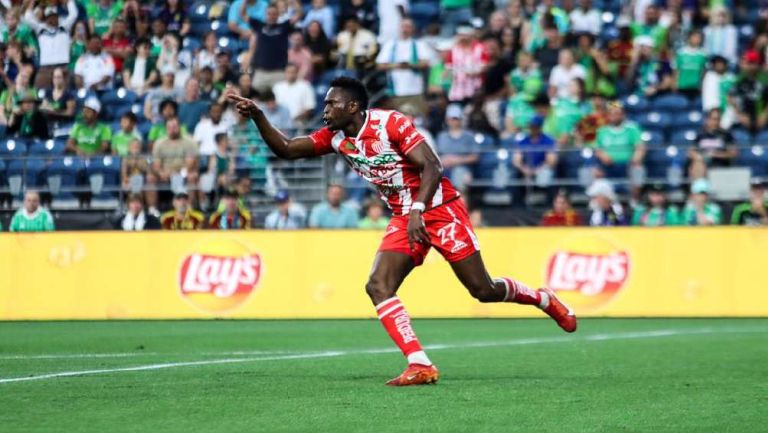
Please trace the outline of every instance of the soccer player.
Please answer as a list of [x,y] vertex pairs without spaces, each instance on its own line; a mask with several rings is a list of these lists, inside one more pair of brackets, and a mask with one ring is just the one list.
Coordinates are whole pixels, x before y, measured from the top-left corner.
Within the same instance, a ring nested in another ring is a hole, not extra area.
[[435,247],[450,264],[457,278],[479,302],[508,302],[536,306],[552,317],[565,332],[575,332],[577,324],[573,311],[558,300],[553,291],[547,288],[532,290],[524,284],[511,278],[491,278],[485,268],[464,202],[448,179],[442,176],[442,163],[408,118],[396,111],[368,109],[368,96],[364,86],[358,79],[340,77],[333,80],[325,98],[323,120],[326,126],[307,136],[288,138],[270,124],[255,102],[228,91],[228,98],[235,103],[240,114],[253,120],[270,149],[280,158],[291,159],[318,156],[334,152],[341,154],[354,171],[374,185],[394,212],[374,261],[373,268],[365,288],[375,307],[380,321],[392,339],[407,358],[408,366],[402,374],[386,383],[395,386],[429,384],[438,381],[439,373],[424,351],[411,325],[409,316],[396,293],[402,282],[414,268],[422,263],[431,247]]

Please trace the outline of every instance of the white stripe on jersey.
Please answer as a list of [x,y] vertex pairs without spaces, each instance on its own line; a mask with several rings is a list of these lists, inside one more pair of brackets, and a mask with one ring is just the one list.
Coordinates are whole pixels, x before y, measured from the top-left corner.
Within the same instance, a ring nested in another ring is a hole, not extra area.
[[345,135],[343,131],[337,131],[337,133],[332,137],[331,142],[332,146],[337,153],[339,152],[339,147],[341,143],[344,139]]
[[434,195],[433,196],[432,203],[432,207],[434,207],[438,206],[442,204],[443,197],[442,178]]

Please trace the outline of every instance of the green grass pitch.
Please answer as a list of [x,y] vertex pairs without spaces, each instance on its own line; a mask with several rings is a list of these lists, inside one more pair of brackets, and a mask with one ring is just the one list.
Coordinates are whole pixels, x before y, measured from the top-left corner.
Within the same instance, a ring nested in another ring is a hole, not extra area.
[[550,320],[415,320],[414,327],[443,375],[440,383],[431,387],[387,388],[382,383],[401,371],[405,364],[375,320],[303,321],[0,322],[0,431],[5,433],[62,432],[626,432],[768,432],[768,319],[636,319],[632,320],[594,319],[581,321],[578,333],[566,336]]

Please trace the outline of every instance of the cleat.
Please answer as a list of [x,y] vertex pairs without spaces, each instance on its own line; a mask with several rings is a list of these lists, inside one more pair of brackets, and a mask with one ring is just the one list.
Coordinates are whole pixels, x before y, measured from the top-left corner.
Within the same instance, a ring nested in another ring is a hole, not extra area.
[[433,366],[427,366],[419,364],[410,364],[403,373],[387,382],[386,385],[391,386],[404,386],[417,385],[436,384],[439,378],[439,372],[437,368]]
[[577,329],[577,320],[574,311],[559,300],[551,289],[547,288],[543,288],[538,291],[546,293],[549,297],[549,304],[547,308],[543,309],[543,311],[556,321],[559,326],[565,331],[571,333]]

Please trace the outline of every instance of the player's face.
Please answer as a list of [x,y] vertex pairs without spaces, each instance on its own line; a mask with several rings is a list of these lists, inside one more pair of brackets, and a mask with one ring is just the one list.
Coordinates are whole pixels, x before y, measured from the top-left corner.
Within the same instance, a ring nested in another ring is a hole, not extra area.
[[351,120],[353,116],[357,111],[357,104],[349,99],[349,98],[343,91],[336,88],[331,88],[327,93],[325,100],[325,106],[323,112],[323,120],[326,126],[333,131],[343,129]]

